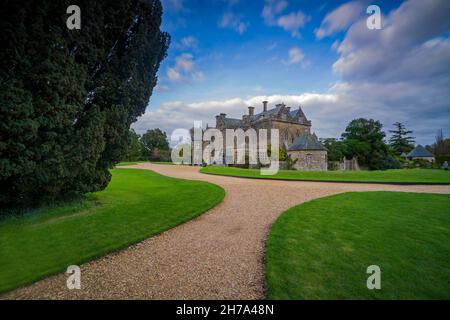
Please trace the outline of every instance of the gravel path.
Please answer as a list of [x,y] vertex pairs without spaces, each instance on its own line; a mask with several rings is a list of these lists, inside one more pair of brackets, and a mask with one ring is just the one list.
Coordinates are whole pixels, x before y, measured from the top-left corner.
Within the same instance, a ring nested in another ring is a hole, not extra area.
[[196,167],[149,164],[140,164],[129,167],[153,170],[162,174],[179,178],[208,181],[222,186],[227,191],[223,202],[199,217],[166,232],[120,251],[110,254],[81,266],[81,280],[82,288],[78,290],[67,290],[66,285],[67,275],[63,273],[49,277],[32,285],[8,293],[0,297],[4,299],[164,299],[264,299],[264,243],[270,227],[280,213],[293,206],[309,200],[329,195],[350,191],[369,191],[380,190],[443,193],[450,193],[450,186],[407,186],[286,181],[247,179],[200,174]]

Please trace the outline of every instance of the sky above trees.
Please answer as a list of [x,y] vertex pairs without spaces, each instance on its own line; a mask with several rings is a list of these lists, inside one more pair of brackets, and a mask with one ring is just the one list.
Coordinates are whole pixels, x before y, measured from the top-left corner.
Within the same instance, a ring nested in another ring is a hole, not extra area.
[[[396,121],[405,123],[408,129],[412,129],[417,143],[431,144],[438,129],[442,128],[446,137],[450,135],[450,2],[446,0],[385,0],[374,3],[366,1],[346,1],[268,0],[262,1],[224,0],[204,1],[162,0],[164,11],[162,29],[173,36],[167,59],[163,62],[158,73],[159,80],[145,114],[133,126],[139,134],[157,126],[170,134],[174,128],[191,128],[195,119],[214,126],[216,113],[225,112],[228,116],[240,118],[247,110],[247,105],[253,105],[258,113],[262,108],[261,101],[268,98],[270,106],[282,102],[293,108],[301,107],[313,123],[313,129],[319,137],[338,137],[352,119],[361,117],[379,119],[388,131]],[[366,26],[367,6],[376,3],[382,11],[382,30],[369,30]]]

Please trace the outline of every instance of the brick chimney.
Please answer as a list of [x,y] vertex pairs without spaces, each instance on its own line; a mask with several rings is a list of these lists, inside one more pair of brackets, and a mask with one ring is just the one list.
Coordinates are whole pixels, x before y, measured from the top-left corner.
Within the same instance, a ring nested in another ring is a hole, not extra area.
[[262,102],[263,104],[263,112],[266,112],[267,111],[267,107],[268,101],[264,101]]
[[254,114],[254,107],[250,106],[248,108],[249,112],[249,116],[253,116]]

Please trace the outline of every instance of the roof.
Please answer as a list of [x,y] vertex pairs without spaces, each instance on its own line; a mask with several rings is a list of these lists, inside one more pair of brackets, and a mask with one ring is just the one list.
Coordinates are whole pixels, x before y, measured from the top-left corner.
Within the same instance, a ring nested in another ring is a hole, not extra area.
[[288,147],[288,151],[294,151],[311,150],[315,150],[326,151],[327,149],[320,143],[315,135],[308,132],[306,132],[296,138],[292,144]]
[[282,105],[277,105],[276,107],[268,110],[264,112],[264,111],[260,113],[256,114],[251,117],[251,121],[256,121],[261,119],[262,118],[268,118],[273,115],[275,115],[279,113],[282,107]]
[[417,158],[434,157],[434,155],[423,147],[422,145],[418,145],[410,152],[407,155],[408,158]]
[[[266,111],[261,112],[252,116],[251,116],[250,120],[253,122],[258,121],[265,118],[270,118],[279,114],[282,109],[286,108],[286,105],[282,104],[277,104],[275,107]],[[308,125],[309,123],[300,106],[297,110],[291,110],[287,115],[287,120],[294,121],[296,121],[297,114],[300,118],[298,119],[301,124],[305,124]]]
[[243,125],[242,120],[233,118],[225,118],[224,121],[226,126],[233,127],[239,127]]
[[[276,119],[280,113],[284,113],[287,107],[283,104],[278,104],[273,108],[253,115],[249,117],[250,122],[253,124],[261,120],[268,119]],[[285,114],[288,116],[283,120],[287,121],[296,122],[303,125],[311,126],[311,122],[307,119],[300,106],[297,110],[291,110]],[[232,128],[241,128],[245,125],[244,120],[233,118],[227,118],[224,113],[219,116],[223,116],[223,120],[225,127]]]

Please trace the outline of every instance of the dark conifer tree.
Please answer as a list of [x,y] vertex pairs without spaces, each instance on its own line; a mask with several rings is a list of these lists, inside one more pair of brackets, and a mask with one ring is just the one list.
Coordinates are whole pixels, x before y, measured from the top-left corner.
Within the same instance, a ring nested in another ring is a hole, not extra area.
[[395,129],[389,131],[392,135],[389,140],[389,143],[391,147],[397,155],[401,155],[403,153],[407,153],[411,151],[414,147],[414,138],[408,135],[414,132],[406,129],[405,125],[397,121],[394,125]]
[[130,125],[144,112],[157,81],[156,73],[169,45],[169,34],[160,31],[162,8],[159,0],[90,1],[84,0],[76,2],[81,10],[81,30],[70,30],[65,26],[68,15],[65,11],[72,1],[3,0],[0,6],[0,39],[2,47],[0,51],[0,153],[0,205],[34,204],[44,199],[50,199],[72,193],[83,193],[104,189],[110,180],[109,168],[120,159],[126,150]]

